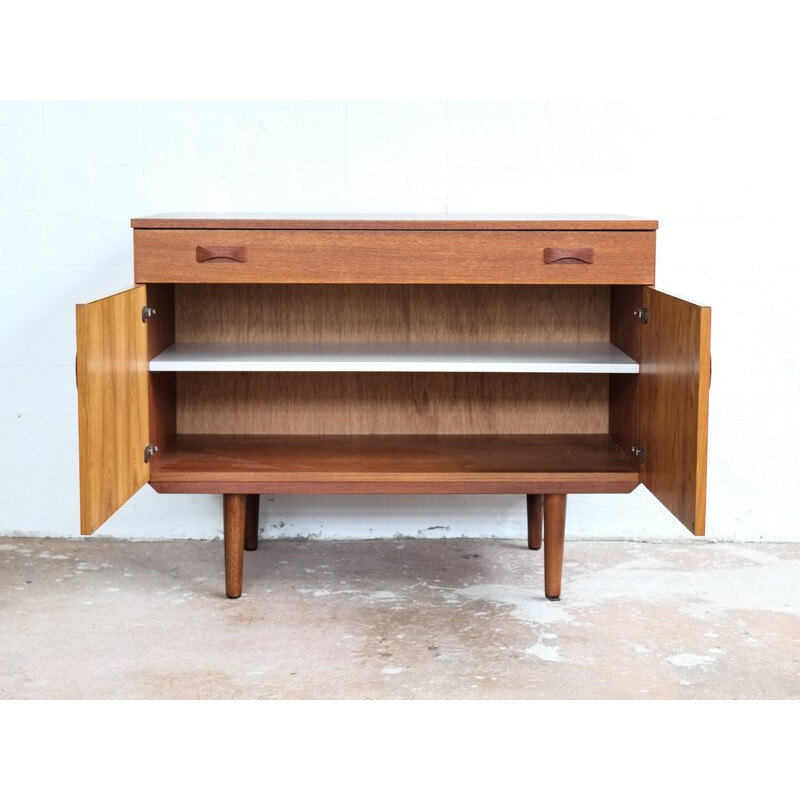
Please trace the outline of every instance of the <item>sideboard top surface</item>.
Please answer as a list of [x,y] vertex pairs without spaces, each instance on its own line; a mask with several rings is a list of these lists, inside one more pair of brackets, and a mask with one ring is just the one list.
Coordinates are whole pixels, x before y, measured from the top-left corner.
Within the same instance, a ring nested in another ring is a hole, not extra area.
[[131,226],[136,229],[200,229],[381,230],[629,230],[650,231],[658,228],[657,221],[613,214],[596,214],[474,215],[457,215],[443,214],[421,215],[386,214],[380,215],[346,214],[333,217],[326,214],[274,214],[166,213],[131,219]]

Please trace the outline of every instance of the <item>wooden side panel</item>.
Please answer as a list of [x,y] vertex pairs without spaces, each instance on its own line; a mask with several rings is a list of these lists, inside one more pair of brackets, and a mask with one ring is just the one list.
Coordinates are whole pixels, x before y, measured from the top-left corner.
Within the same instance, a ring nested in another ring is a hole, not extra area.
[[[149,442],[158,445],[158,457],[165,453],[176,433],[176,377],[174,373],[166,373],[151,372],[149,376],[150,420],[150,429]],[[156,309],[156,314],[147,323],[148,361],[175,343],[175,286],[170,284],[152,284],[147,286],[147,304]]]
[[641,476],[648,489],[695,535],[703,535],[705,531],[708,407],[710,376],[710,331],[711,309],[681,300],[647,287],[644,291],[644,303],[650,317],[642,332],[642,356],[638,398],[638,417],[639,443],[644,446],[646,454]]
[[146,287],[147,297],[147,304],[155,309],[155,315],[148,320],[147,325],[148,359],[152,359],[175,342],[175,287],[170,284],[154,284]]
[[[643,286],[613,286],[610,292],[610,342],[619,348],[636,361],[641,363],[641,339],[643,324],[634,315],[634,311],[642,306],[643,302],[642,296]],[[639,375],[609,375],[609,433],[626,453],[631,453],[632,448],[637,441],[637,398],[639,383]]]
[[148,440],[148,347],[146,326],[142,319],[142,308],[146,303],[146,286],[137,286],[129,290],[95,302],[76,306],[77,338],[77,357],[81,514],[81,533],[91,534],[149,479],[149,465],[144,463],[143,452]]

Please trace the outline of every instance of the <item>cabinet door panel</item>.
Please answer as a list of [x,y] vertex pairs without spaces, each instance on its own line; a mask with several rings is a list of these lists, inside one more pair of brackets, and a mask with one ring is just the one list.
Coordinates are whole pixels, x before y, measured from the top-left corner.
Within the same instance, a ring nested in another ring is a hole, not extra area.
[[711,368],[710,359],[710,331],[711,309],[681,300],[648,287],[644,289],[644,302],[649,318],[642,330],[642,354],[638,400],[638,439],[645,449],[645,459],[641,474],[642,483],[695,535],[705,534],[708,401]]
[[78,396],[81,516],[81,533],[91,534],[149,479],[149,465],[144,462],[144,449],[148,442],[148,360],[146,325],[142,319],[142,309],[146,304],[146,286],[138,286],[102,300],[76,306],[77,353],[76,372]]

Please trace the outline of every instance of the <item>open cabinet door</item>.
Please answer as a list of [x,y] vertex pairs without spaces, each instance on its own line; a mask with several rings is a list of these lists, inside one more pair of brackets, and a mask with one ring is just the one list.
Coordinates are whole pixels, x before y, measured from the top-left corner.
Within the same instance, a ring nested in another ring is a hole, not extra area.
[[708,418],[708,400],[711,368],[710,357],[710,308],[696,305],[647,287],[644,291],[644,305],[648,312],[648,320],[642,329],[642,350],[638,399],[638,442],[644,447],[644,461],[641,472],[642,483],[695,535],[703,535],[705,531]]
[[146,286],[137,286],[129,290],[88,304],[76,306],[77,352],[76,372],[78,393],[81,534],[91,534],[149,480],[149,466],[144,460],[144,451],[148,441],[148,359],[146,326],[142,317],[142,309],[146,304]]

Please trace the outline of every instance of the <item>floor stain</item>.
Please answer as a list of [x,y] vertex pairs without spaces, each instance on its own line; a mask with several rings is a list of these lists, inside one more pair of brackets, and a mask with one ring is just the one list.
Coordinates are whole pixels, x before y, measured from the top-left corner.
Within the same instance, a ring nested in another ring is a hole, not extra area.
[[525,541],[475,540],[332,541],[270,540],[246,555],[244,595],[236,601],[224,598],[222,542],[147,542],[24,538],[0,541],[0,696],[7,698],[496,698],[755,698],[800,698],[800,545],[694,545],[568,541],[561,603],[544,599],[542,554],[527,550]]

